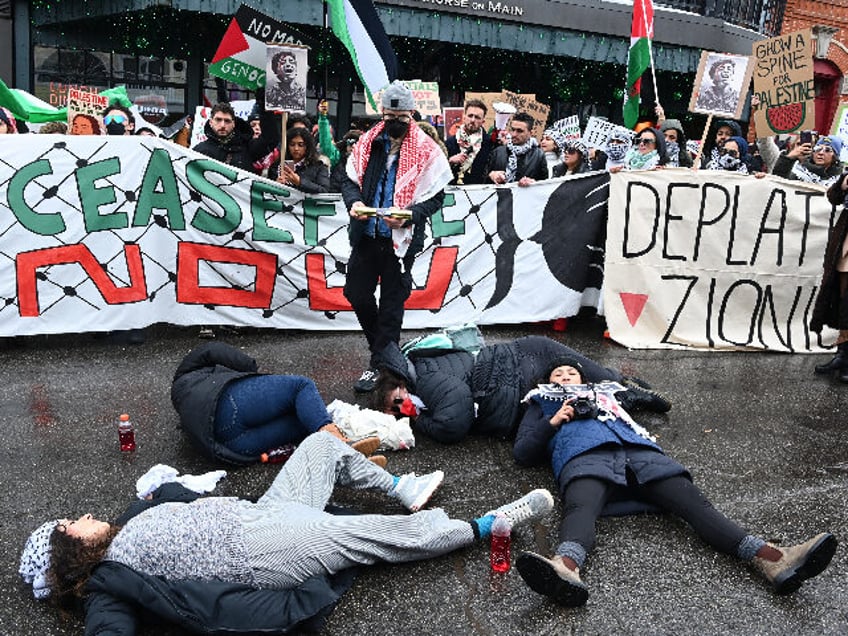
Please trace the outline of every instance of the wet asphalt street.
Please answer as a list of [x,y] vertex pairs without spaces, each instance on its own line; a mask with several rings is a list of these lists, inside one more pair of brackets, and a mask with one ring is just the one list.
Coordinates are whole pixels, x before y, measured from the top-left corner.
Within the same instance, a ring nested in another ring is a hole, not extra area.
[[[603,338],[603,321],[586,316],[571,320],[567,332],[556,333],[539,326],[482,329],[489,344],[527,334],[550,335],[606,364],[647,380],[673,398],[672,412],[640,418],[670,454],[690,468],[695,480],[718,508],[756,534],[787,546],[823,530],[831,531],[842,541],[830,568],[790,597],[775,597],[757,575],[731,557],[714,553],[681,522],[661,515],[600,520],[596,547],[582,573],[591,595],[585,608],[569,610],[552,605],[528,589],[514,570],[496,580],[489,575],[487,546],[480,544],[434,561],[365,569],[321,632],[329,636],[379,635],[664,634],[814,635],[848,633],[848,386],[811,373],[822,356],[674,351],[629,351]],[[135,480],[155,463],[165,463],[192,474],[221,467],[201,459],[182,439],[169,398],[170,381],[179,359],[200,342],[196,330],[161,326],[148,329],[146,344],[133,347],[85,334],[0,340],[0,461],[0,543],[0,635],[5,636],[82,634],[82,621],[63,622],[47,604],[35,601],[17,576],[19,554],[28,534],[45,519],[90,512],[107,519],[120,513],[133,495]],[[513,464],[509,443],[475,438],[447,448],[419,436],[414,450],[389,454],[389,469],[397,474],[443,468],[447,479],[432,501],[455,517],[470,518],[536,487],[555,488],[549,468],[521,469]],[[368,359],[360,334],[218,330],[218,338],[246,350],[267,371],[299,373],[314,378],[325,399],[355,400],[350,387]],[[275,469],[259,465],[231,471],[217,492],[255,498],[270,483]],[[512,547],[547,552],[555,542],[559,507],[540,525],[515,531]],[[367,511],[401,512],[395,503],[376,495],[337,491],[337,501]],[[136,425],[137,452],[125,456],[119,452],[115,421],[125,411]],[[141,635],[177,632],[150,629]]]

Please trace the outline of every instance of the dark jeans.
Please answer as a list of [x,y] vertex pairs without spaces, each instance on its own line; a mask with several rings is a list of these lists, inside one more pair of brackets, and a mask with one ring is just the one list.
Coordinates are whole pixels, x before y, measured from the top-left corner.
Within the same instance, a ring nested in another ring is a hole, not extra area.
[[246,377],[232,382],[222,391],[217,404],[214,430],[215,438],[221,443],[235,452],[256,457],[269,450],[287,443],[297,443],[332,420],[313,381],[303,376],[269,374]]
[[[371,352],[371,366],[375,367],[380,354],[390,342],[399,343],[404,311],[404,304],[411,292],[412,286],[411,269],[415,255],[408,255],[401,261],[394,253],[391,240],[387,238],[377,238],[363,237],[352,249],[348,264],[344,294],[352,306],[365,335]],[[380,299],[378,304],[375,295],[378,281],[380,285]]]
[[[699,489],[686,476],[678,475],[640,485],[635,483],[626,489],[642,501],[655,505],[663,511],[672,513],[686,521],[703,540],[721,552],[734,555],[739,544],[747,536],[747,532],[714,508]],[[581,477],[573,480],[566,485],[564,496],[564,513],[559,532],[560,543],[568,541],[580,544],[589,553],[593,547],[595,540],[595,523],[608,499],[620,486],[593,477]]]

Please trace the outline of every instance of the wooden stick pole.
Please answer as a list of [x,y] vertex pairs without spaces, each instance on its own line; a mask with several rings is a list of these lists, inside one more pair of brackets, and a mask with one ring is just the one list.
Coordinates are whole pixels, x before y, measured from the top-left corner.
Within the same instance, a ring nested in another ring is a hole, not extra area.
[[705,143],[711,124],[713,115],[711,112],[708,116],[704,130],[700,141],[699,148],[698,152],[694,160],[693,165],[694,171],[699,169]]

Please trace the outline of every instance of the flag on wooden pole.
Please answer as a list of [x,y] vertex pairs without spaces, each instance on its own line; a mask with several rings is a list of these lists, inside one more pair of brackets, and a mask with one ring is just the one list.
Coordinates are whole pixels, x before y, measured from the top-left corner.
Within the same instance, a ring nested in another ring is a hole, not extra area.
[[377,109],[373,94],[382,89],[398,77],[398,62],[387,35],[371,0],[327,0],[330,10],[332,30],[349,51],[358,75],[363,84],[368,99],[372,106]]
[[638,122],[642,75],[652,63],[651,43],[653,35],[654,14],[652,0],[634,0],[627,74],[623,110],[624,123],[630,129]]

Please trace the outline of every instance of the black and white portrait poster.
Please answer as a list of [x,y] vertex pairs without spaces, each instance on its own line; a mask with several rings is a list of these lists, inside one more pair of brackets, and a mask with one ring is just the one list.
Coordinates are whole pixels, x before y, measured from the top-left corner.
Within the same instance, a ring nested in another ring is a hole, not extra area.
[[749,56],[703,51],[696,77],[689,110],[696,113],[709,114],[735,119],[741,118],[753,69]]
[[308,61],[307,57],[308,47],[293,45],[272,45],[267,45],[266,84],[265,104],[267,110],[293,112],[306,112],[306,87],[308,67]]

